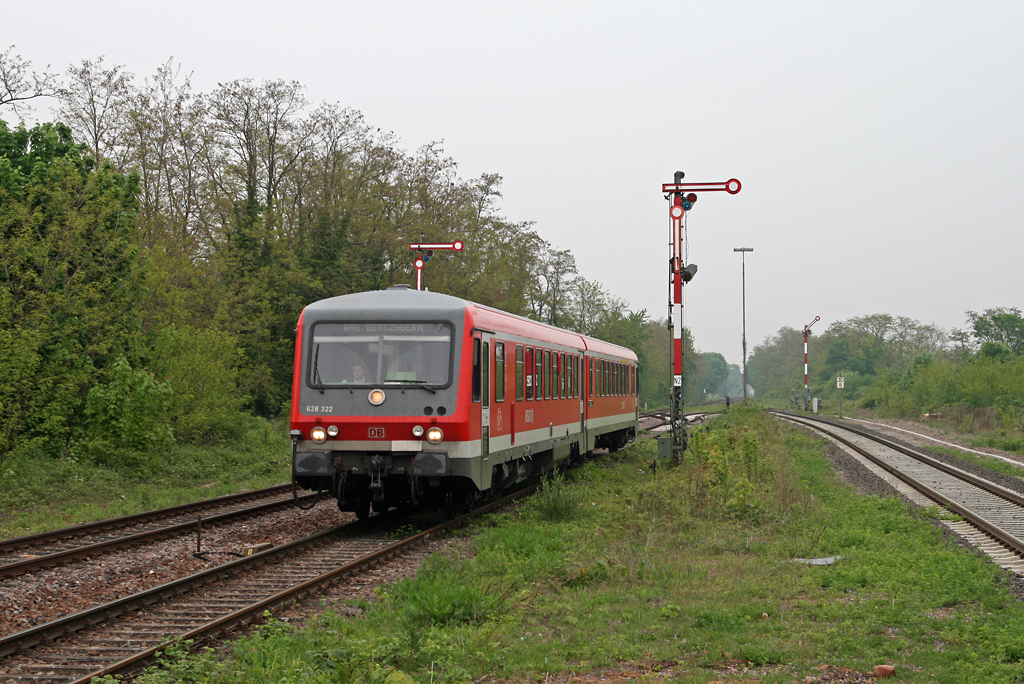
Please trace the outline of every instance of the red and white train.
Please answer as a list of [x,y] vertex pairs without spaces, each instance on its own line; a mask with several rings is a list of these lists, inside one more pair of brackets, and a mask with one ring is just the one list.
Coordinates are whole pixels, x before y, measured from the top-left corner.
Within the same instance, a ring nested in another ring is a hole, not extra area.
[[444,294],[414,290],[402,284],[388,289],[329,298],[307,306],[298,320],[291,413],[294,481],[301,487],[334,495],[341,510],[353,511],[360,517],[405,504],[427,503],[444,507],[450,515],[471,506],[482,495],[516,483],[597,448],[618,449],[635,437],[638,428],[637,357],[631,350]]

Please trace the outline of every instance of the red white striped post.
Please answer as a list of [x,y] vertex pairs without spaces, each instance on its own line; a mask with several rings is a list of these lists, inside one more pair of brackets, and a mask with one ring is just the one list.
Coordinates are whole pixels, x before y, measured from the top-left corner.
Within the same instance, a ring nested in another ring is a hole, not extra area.
[[804,340],[804,390],[804,410],[805,412],[810,401],[810,397],[808,379],[808,336],[812,325],[820,320],[820,316],[816,316],[810,323],[805,326],[803,330]]

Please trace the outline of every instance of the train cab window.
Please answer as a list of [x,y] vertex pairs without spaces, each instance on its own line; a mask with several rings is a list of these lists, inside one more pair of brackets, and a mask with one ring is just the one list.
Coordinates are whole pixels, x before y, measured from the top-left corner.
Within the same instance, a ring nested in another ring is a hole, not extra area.
[[545,350],[544,355],[544,366],[543,370],[544,378],[544,399],[551,399],[551,390],[553,382],[551,371],[551,353],[549,350]]
[[421,386],[432,388],[448,387],[452,382],[453,326],[447,322],[393,320],[368,322],[315,322],[309,341],[307,385],[318,389],[360,386],[369,388],[380,385]]
[[566,383],[568,375],[565,363],[565,353],[559,353],[559,380],[560,398],[566,398]]
[[489,343],[483,343],[482,360],[482,407],[485,408],[489,407],[490,387],[490,378],[489,369],[490,365],[489,348]]
[[473,342],[472,373],[472,402],[479,402],[481,398],[481,342],[479,338],[475,338]]
[[525,381],[524,366],[524,349],[522,345],[516,345],[516,400],[521,402],[524,398],[524,385]]
[[505,397],[505,364],[504,343],[497,342],[494,349],[495,355],[495,377],[494,381],[495,391],[495,402],[503,402]]

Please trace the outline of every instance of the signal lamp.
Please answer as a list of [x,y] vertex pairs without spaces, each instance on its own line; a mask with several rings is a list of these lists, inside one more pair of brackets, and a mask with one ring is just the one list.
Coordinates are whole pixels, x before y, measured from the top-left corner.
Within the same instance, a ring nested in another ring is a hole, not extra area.
[[426,435],[427,440],[432,444],[436,444],[440,443],[443,439],[444,435],[442,430],[438,427],[432,427],[427,430]]
[[694,193],[688,193],[683,199],[683,205],[684,210],[689,211],[697,200],[697,195]]
[[417,425],[412,428],[412,432],[415,437],[422,437],[424,433],[424,429],[421,425]]
[[327,432],[329,436],[334,437],[338,436],[339,430],[336,425],[331,425],[327,427]]
[[688,282],[692,280],[695,275],[697,271],[697,265],[692,263],[683,268],[681,273],[683,282]]
[[326,440],[327,436],[327,432],[324,428],[320,426],[316,426],[310,431],[310,436],[313,441],[317,443],[322,443]]
[[381,405],[384,401],[386,397],[384,391],[379,389],[374,389],[369,393],[368,398],[369,401],[372,405],[377,406]]

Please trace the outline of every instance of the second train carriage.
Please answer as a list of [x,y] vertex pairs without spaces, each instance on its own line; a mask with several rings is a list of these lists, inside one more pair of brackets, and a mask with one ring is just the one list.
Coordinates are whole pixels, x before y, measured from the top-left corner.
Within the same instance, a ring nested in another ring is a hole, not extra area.
[[294,480],[304,488],[330,492],[342,510],[355,511],[359,517],[409,503],[429,502],[454,512],[468,507],[482,494],[528,478],[563,461],[598,448],[618,449],[637,435],[637,357],[631,350],[447,295],[397,286],[384,290],[345,295],[316,302],[304,308],[297,327],[291,415]]

